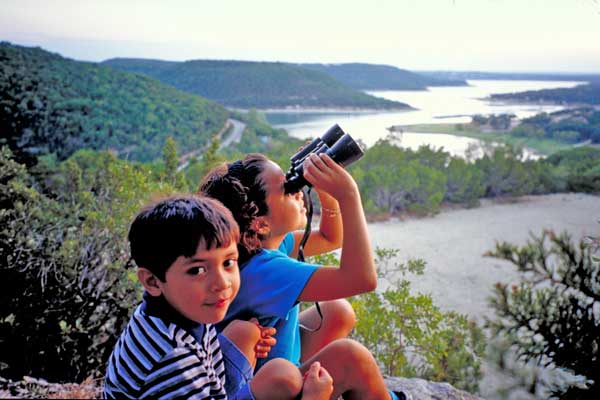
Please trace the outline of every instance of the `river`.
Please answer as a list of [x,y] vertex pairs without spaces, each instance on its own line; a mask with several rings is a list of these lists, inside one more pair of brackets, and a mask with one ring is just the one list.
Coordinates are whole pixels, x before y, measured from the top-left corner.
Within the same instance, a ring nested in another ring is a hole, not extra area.
[[[573,87],[583,82],[561,81],[472,80],[468,80],[469,86],[457,87],[433,87],[426,91],[385,91],[367,92],[372,95],[409,104],[418,110],[395,112],[272,112],[266,113],[268,121],[276,127],[286,129],[292,136],[304,139],[319,135],[327,130],[332,124],[337,123],[347,132],[357,139],[361,139],[367,146],[371,146],[379,139],[386,137],[390,133],[386,128],[395,125],[402,125],[434,123],[462,123],[469,122],[472,115],[479,114],[491,114],[512,113],[523,119],[541,112],[551,112],[561,110],[562,106],[521,104],[503,104],[490,102],[484,99],[492,93],[505,93],[552,88]],[[463,156],[468,145],[480,142],[475,139],[459,136],[438,134],[416,133],[408,131],[401,134],[401,146],[416,149],[422,145],[429,145],[435,148],[443,147],[453,155]]]

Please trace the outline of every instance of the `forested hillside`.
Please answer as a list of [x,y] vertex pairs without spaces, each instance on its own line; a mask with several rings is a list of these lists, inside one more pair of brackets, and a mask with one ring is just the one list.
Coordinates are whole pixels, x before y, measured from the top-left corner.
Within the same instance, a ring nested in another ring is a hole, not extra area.
[[64,159],[79,149],[109,149],[126,158],[147,161],[159,157],[167,136],[173,136],[181,150],[200,147],[207,143],[212,136],[222,128],[228,116],[228,111],[218,104],[179,91],[156,80],[92,63],[74,61],[40,49],[16,46],[3,41],[0,45],[0,115],[1,143],[8,144],[19,160],[37,155],[53,153],[60,159]]
[[491,95],[491,100],[514,100],[532,102],[547,102],[561,104],[581,104],[600,105],[600,80],[587,84],[581,85],[571,88],[548,89],[528,91],[516,93],[496,94]]
[[425,90],[429,86],[463,86],[467,85],[466,80],[458,79],[436,78],[415,73],[402,69],[387,65],[380,65],[360,63],[348,63],[346,64],[299,64],[303,67],[326,73],[341,82],[353,88],[361,90]]
[[576,73],[543,73],[521,72],[493,72],[471,71],[416,71],[421,75],[439,79],[453,79],[466,80],[470,79],[477,80],[517,80],[548,81],[569,81],[596,82],[600,81],[600,73],[595,74],[591,73],[582,74]]
[[366,109],[407,109],[408,105],[374,97],[353,89],[325,74],[295,65],[283,63],[230,61],[196,60],[181,62],[171,62],[155,60],[129,59],[110,59],[103,64],[119,69],[148,75],[184,91],[205,97],[230,107],[245,108],[285,108],[294,107]]

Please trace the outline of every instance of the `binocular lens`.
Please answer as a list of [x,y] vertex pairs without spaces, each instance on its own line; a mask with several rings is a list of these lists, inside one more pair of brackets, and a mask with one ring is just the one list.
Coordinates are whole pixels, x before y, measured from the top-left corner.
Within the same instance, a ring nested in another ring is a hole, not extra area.
[[316,148],[323,143],[330,147],[337,141],[345,134],[343,130],[338,126],[340,125],[335,124],[320,138],[316,138],[309,144],[303,148],[290,158],[293,165],[301,161]]
[[284,184],[285,193],[295,193],[301,190],[305,186],[311,186],[303,177],[303,162],[307,156],[313,153],[319,154],[324,152],[329,155],[332,159],[343,167],[347,166],[359,159],[364,155],[363,150],[353,139],[349,134],[344,133],[342,129],[336,124],[325,133],[322,138],[317,138],[306,147],[301,150],[291,158],[292,164],[286,175],[286,181]]

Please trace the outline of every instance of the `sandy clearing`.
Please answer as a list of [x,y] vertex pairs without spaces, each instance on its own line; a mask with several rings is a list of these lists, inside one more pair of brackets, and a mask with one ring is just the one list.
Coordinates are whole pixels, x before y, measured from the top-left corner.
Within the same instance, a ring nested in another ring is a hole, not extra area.
[[399,259],[421,258],[428,263],[423,276],[411,278],[414,290],[431,294],[436,304],[446,310],[455,310],[469,315],[479,321],[490,312],[487,298],[493,293],[493,285],[499,281],[507,282],[516,279],[515,269],[508,263],[482,255],[485,251],[493,249],[495,241],[506,241],[516,244],[525,244],[530,237],[530,232],[539,235],[545,227],[560,232],[566,230],[578,239],[585,235],[600,233],[600,197],[584,194],[554,194],[550,195],[521,197],[517,202],[503,204],[485,200],[479,208],[445,211],[434,217],[422,219],[392,220],[385,222],[368,224],[374,246],[400,249]]

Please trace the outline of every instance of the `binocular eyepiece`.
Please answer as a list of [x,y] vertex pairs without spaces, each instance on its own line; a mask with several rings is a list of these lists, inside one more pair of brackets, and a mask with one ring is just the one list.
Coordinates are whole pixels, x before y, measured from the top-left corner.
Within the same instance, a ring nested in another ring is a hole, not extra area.
[[359,159],[364,155],[363,151],[350,135],[346,133],[336,124],[320,137],[314,140],[291,157],[291,164],[290,168],[286,174],[286,180],[284,184],[284,188],[286,194],[299,192],[304,186],[311,186],[309,182],[303,177],[303,162],[311,154],[327,153],[334,161],[343,167],[347,166]]

